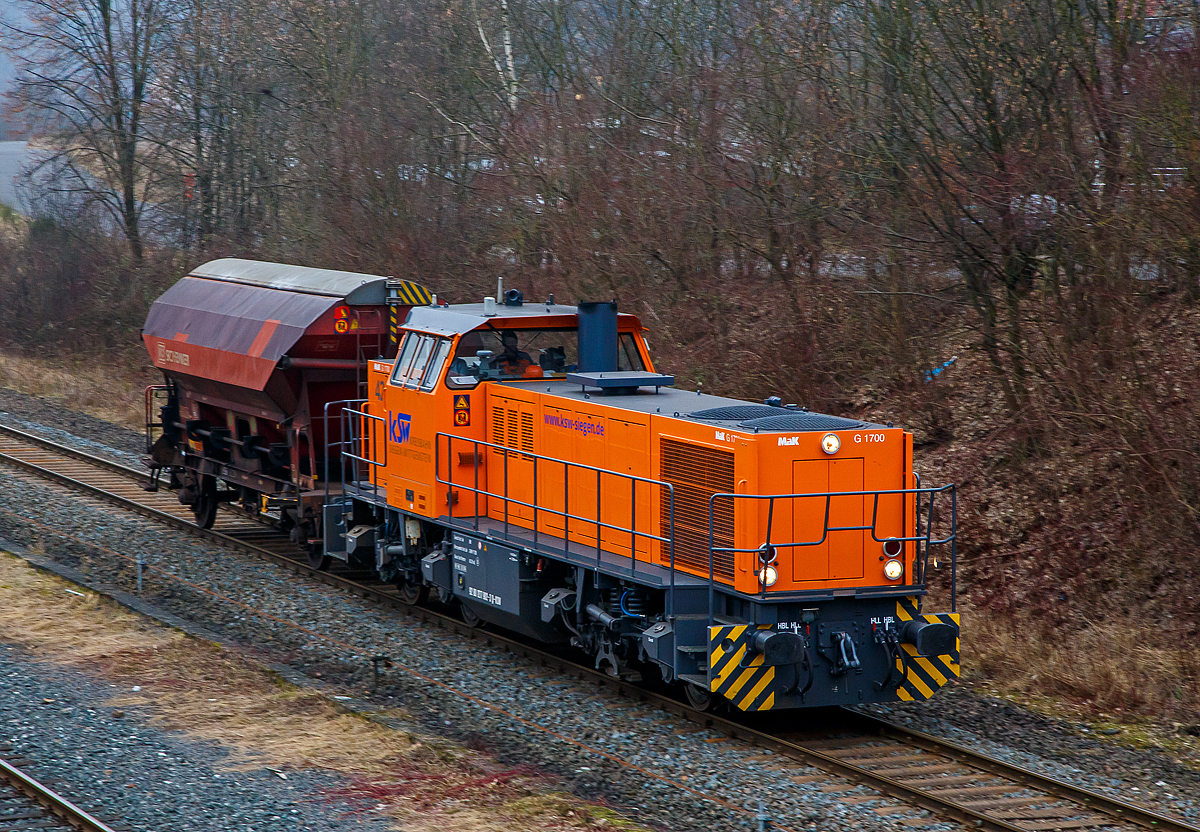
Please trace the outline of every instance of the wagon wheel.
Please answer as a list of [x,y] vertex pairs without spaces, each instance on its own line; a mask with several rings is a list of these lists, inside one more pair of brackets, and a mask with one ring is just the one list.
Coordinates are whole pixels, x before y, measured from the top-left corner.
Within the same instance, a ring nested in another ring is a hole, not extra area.
[[192,508],[197,526],[203,529],[211,529],[215,522],[218,509],[218,503],[215,477],[211,475],[201,475],[198,493]]
[[697,710],[705,712],[712,710],[716,703],[717,699],[711,692],[705,690],[699,686],[690,682],[683,682],[682,685],[686,699],[689,705]]
[[460,611],[464,622],[468,627],[477,628],[482,625],[482,619],[472,610],[465,604],[460,604]]
[[305,547],[307,551],[307,561],[310,568],[320,571],[327,571],[331,564],[332,558],[324,553],[324,547],[319,544],[309,544]]
[[416,606],[425,602],[428,597],[428,588],[422,584],[404,580],[398,587],[399,597],[403,602],[412,606]]

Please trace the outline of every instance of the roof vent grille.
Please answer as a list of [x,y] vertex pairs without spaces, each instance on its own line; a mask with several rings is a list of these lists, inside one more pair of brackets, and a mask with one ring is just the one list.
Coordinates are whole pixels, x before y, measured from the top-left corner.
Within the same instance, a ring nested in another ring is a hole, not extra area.
[[793,412],[766,418],[754,418],[739,423],[738,427],[766,431],[798,431],[846,430],[864,427],[862,422],[823,414],[803,412]]
[[689,413],[688,418],[723,421],[739,421],[784,415],[788,412],[784,408],[764,405],[737,405],[733,406],[720,407]]

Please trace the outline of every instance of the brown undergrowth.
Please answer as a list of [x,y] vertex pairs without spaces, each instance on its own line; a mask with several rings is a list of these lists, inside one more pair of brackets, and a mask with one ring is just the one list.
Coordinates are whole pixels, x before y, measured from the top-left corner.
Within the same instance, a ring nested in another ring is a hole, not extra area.
[[1200,655],[1187,644],[1169,638],[1157,638],[1122,621],[1104,622],[1073,630],[1056,629],[1026,614],[1014,620],[985,615],[982,610],[968,608],[970,629],[965,648],[969,651],[968,666],[981,678],[1009,693],[1063,697],[1082,704],[1092,714],[1150,712],[1176,715],[1193,721],[1179,724],[1180,729],[1200,728],[1195,721],[1195,680],[1200,674]]
[[[1147,311],[1132,341],[1130,363],[1112,370],[1101,390],[1078,398],[1090,408],[1083,414],[1048,409],[1070,380],[1067,369],[1052,381],[1061,389],[1040,391],[1041,403],[1024,426],[1006,413],[987,360],[966,336],[944,348],[960,360],[935,383],[944,406],[940,422],[951,426],[949,439],[934,437],[921,408],[935,398],[923,392],[888,409],[910,414],[917,435],[916,466],[930,482],[955,482],[959,489],[960,550],[959,591],[963,613],[963,663],[969,682],[985,690],[1094,719],[1151,720],[1166,734],[1185,738],[1200,730],[1200,637],[1196,588],[1200,564],[1194,556],[1196,531],[1188,510],[1200,448],[1189,434],[1200,422],[1200,396],[1193,370],[1200,343],[1200,314],[1169,298]],[[878,404],[860,413],[870,419],[884,416]]]
[[[546,774],[527,767],[501,765],[478,752],[414,732],[393,729],[339,708],[328,697],[289,685],[237,655],[189,637],[124,610],[88,591],[81,597],[62,580],[38,572],[16,557],[0,554],[0,640],[21,646],[38,659],[71,667],[121,687],[105,706],[139,710],[155,725],[219,744],[228,753],[223,766],[229,771],[318,769],[338,775],[345,784],[313,799],[353,806],[352,811],[376,811],[380,805],[406,830],[435,832],[450,827],[462,831],[636,828],[609,810],[545,789]],[[405,714],[388,712],[381,715],[403,720]]]

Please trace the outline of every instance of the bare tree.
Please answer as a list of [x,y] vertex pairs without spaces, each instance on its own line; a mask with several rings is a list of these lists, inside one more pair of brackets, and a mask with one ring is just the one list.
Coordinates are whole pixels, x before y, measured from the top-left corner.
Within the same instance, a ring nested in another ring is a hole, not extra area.
[[876,54],[882,78],[869,79],[864,94],[883,98],[879,110],[891,121],[876,132],[872,142],[891,183],[902,185],[905,203],[961,274],[969,297],[980,317],[984,348],[994,366],[1010,412],[1018,413],[1029,403],[1029,368],[1021,302],[1036,272],[1038,239],[1027,228],[1031,196],[1046,193],[1039,169],[1043,155],[1054,151],[1046,140],[1050,109],[1061,105],[1057,83],[1062,62],[1052,4],[1041,0],[902,0],[896,4],[867,1],[867,47]]
[[163,20],[158,0],[21,0],[27,22],[5,24],[5,49],[13,55],[20,70],[12,97],[36,128],[35,139],[46,150],[31,172],[49,190],[70,195],[85,205],[101,205],[124,232],[133,259],[141,261],[144,251],[142,215],[155,175],[147,157],[157,154],[156,146],[147,140],[145,128]]

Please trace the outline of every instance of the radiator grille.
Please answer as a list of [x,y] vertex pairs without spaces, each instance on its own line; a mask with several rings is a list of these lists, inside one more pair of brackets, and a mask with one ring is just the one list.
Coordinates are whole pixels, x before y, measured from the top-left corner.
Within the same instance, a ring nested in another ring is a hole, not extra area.
[[[679,566],[705,574],[708,570],[709,500],[713,494],[734,492],[734,456],[732,452],[707,448],[669,439],[662,439],[660,479],[673,485],[675,496],[675,562]],[[734,546],[734,513],[732,497],[714,500],[713,511],[713,548]],[[715,552],[713,560],[714,577],[732,581],[734,574],[734,556],[732,552]],[[666,533],[670,528],[670,494],[663,488],[660,504],[661,527]]]
[[510,408],[507,413],[507,427],[506,446],[510,448],[517,448],[519,445],[519,411]]
[[[492,407],[492,418],[490,422],[491,434],[491,442],[496,445],[525,452],[524,458],[531,460],[534,449],[534,427],[535,423],[533,413],[520,411],[497,404]],[[507,452],[497,447],[493,452],[502,456]]]
[[523,458],[532,461],[534,457],[529,455],[533,452],[534,446],[534,418],[533,413],[523,411],[521,414],[521,431],[520,444],[521,450],[527,452]]
[[764,418],[752,418],[739,423],[739,427],[767,431],[809,431],[857,429],[863,426],[863,422],[823,414],[799,412]]
[[783,408],[763,405],[737,405],[731,406],[714,408],[698,411],[687,414],[690,418],[699,419],[725,421],[736,421],[777,416],[789,412]]
[[[494,445],[505,446],[505,412],[504,408],[497,406],[492,407],[492,417],[490,421],[491,433],[491,441]],[[496,450],[499,454],[504,452]]]

